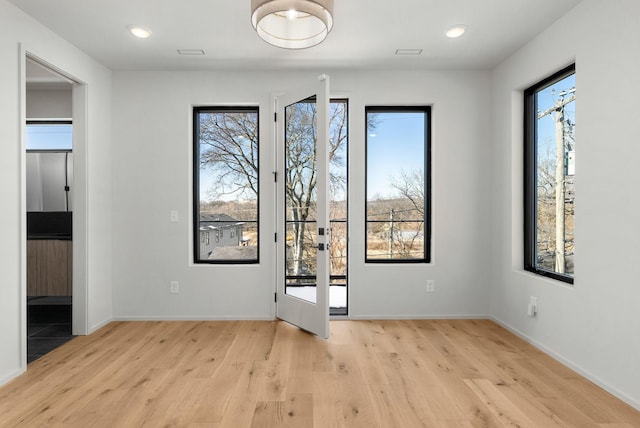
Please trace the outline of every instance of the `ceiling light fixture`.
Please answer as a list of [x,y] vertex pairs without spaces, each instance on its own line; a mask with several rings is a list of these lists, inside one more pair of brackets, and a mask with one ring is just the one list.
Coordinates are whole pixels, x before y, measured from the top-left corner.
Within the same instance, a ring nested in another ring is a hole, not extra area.
[[144,27],[133,25],[129,25],[128,28],[129,32],[136,37],[144,39],[151,37],[152,31]]
[[447,37],[452,38],[457,38],[461,36],[465,33],[467,29],[466,25],[459,24],[451,27],[447,30],[446,35]]
[[322,42],[331,30],[333,25],[333,0],[251,0],[251,7],[252,13],[251,18],[253,27],[262,39],[273,46],[289,49],[300,49],[312,47]]

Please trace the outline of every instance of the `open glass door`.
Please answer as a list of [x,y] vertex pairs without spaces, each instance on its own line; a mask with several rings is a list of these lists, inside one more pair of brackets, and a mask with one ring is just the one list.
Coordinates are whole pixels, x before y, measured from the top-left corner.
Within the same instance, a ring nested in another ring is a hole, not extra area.
[[324,338],[329,338],[329,197],[328,193],[329,164],[328,160],[329,78],[323,75],[313,87],[276,98],[277,110],[277,170],[282,178],[277,179],[278,193],[277,222],[277,317]]

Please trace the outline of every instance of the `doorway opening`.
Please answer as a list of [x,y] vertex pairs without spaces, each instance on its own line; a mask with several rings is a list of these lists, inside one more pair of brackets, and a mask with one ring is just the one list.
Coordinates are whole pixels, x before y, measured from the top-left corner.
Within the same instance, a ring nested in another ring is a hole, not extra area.
[[[329,103],[328,133],[328,176],[326,185],[328,189],[328,230],[318,229],[316,218],[317,203],[316,160],[314,149],[316,131],[304,132],[305,127],[312,127],[314,122],[311,118],[316,114],[316,104],[314,100],[292,104],[285,112],[286,116],[284,159],[285,175],[284,191],[286,212],[284,220],[286,241],[285,264],[285,293],[312,303],[316,302],[317,273],[316,266],[317,253],[325,244],[329,260],[329,309],[332,316],[348,316],[348,169],[348,99],[331,99]],[[301,135],[311,135],[307,141]]]
[[[84,145],[84,138],[77,138],[78,134],[74,121],[74,114],[77,109],[84,109],[84,87],[25,52],[24,96],[24,160],[23,186],[26,259],[24,263],[25,275],[26,305],[25,360],[30,363],[73,338],[73,333],[85,334],[84,315],[75,320],[75,312],[85,314],[86,306],[74,290],[78,288],[74,276],[74,242],[76,238],[75,198],[77,194],[74,184],[74,160],[76,140]],[[83,125],[84,116],[80,115],[80,124]],[[75,308],[73,303],[79,301],[79,307]],[[83,262],[84,258],[76,257]]]

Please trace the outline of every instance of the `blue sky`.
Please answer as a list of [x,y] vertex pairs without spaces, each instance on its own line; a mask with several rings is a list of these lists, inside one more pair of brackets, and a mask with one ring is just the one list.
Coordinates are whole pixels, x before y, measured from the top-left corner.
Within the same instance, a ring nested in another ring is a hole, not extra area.
[[[378,194],[382,197],[395,197],[394,191],[390,185],[393,178],[398,178],[402,172],[409,174],[415,171],[424,171],[424,160],[425,112],[381,112],[376,114],[377,126],[373,129],[368,131],[367,142],[368,199]],[[200,170],[200,194],[201,200],[205,201],[209,199],[208,192],[212,184],[212,173]],[[333,196],[339,200],[343,196],[339,194]],[[339,155],[345,157],[344,149]],[[335,167],[331,168],[335,173]]]
[[[547,115],[537,121],[538,142],[538,155],[541,156],[550,151],[551,155],[555,158],[555,123],[552,115]],[[553,106],[558,98],[559,93],[575,88],[575,74],[574,74],[550,86],[539,92],[537,96],[538,110],[544,111]],[[575,123],[575,101],[565,106],[565,118],[570,119],[572,123]]]
[[378,194],[383,197],[393,197],[393,190],[389,184],[393,176],[398,177],[401,172],[410,173],[417,170],[424,171],[424,152],[425,118],[423,112],[389,112],[376,113],[377,124],[374,130],[369,128],[367,138],[367,197],[370,201]]
[[72,150],[72,124],[58,124],[54,125],[48,124],[29,124],[26,128],[26,146],[27,150]]

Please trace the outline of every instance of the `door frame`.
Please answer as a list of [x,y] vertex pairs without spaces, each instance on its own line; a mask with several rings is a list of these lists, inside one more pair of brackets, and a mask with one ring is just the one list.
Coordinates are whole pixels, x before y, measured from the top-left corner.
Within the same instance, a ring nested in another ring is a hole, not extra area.
[[[274,127],[273,136],[275,192],[274,227],[276,234],[274,245],[276,255],[274,259],[274,279],[275,293],[274,312],[275,316],[301,328],[312,332],[325,339],[329,337],[329,252],[327,247],[330,227],[329,220],[329,191],[328,187],[329,167],[327,150],[329,138],[329,76],[322,74],[314,84],[285,94],[272,95],[272,107],[274,111]],[[286,275],[284,262],[286,258],[285,195],[283,190],[284,178],[278,181],[277,176],[284,176],[285,137],[284,112],[285,106],[304,100],[315,93],[319,107],[317,111],[318,117],[323,117],[324,126],[318,126],[316,139],[318,158],[327,160],[316,163],[317,168],[323,168],[318,180],[321,184],[317,190],[317,205],[321,209],[316,211],[316,228],[325,228],[324,236],[318,236],[317,243],[324,245],[325,249],[317,252],[316,285],[316,302],[312,303],[286,294]]]
[[73,260],[72,279],[72,335],[88,335],[88,233],[87,229],[88,221],[87,159],[88,89],[86,84],[69,73],[33,53],[20,43],[20,70],[19,74],[20,106],[19,124],[20,130],[20,307],[21,367],[26,370],[27,362],[27,260],[26,249],[27,245],[26,204],[26,137],[25,133],[27,116],[26,63],[27,59],[34,61],[69,81],[72,85],[73,150],[74,155],[73,174],[74,201],[72,223],[73,236],[72,241]]

